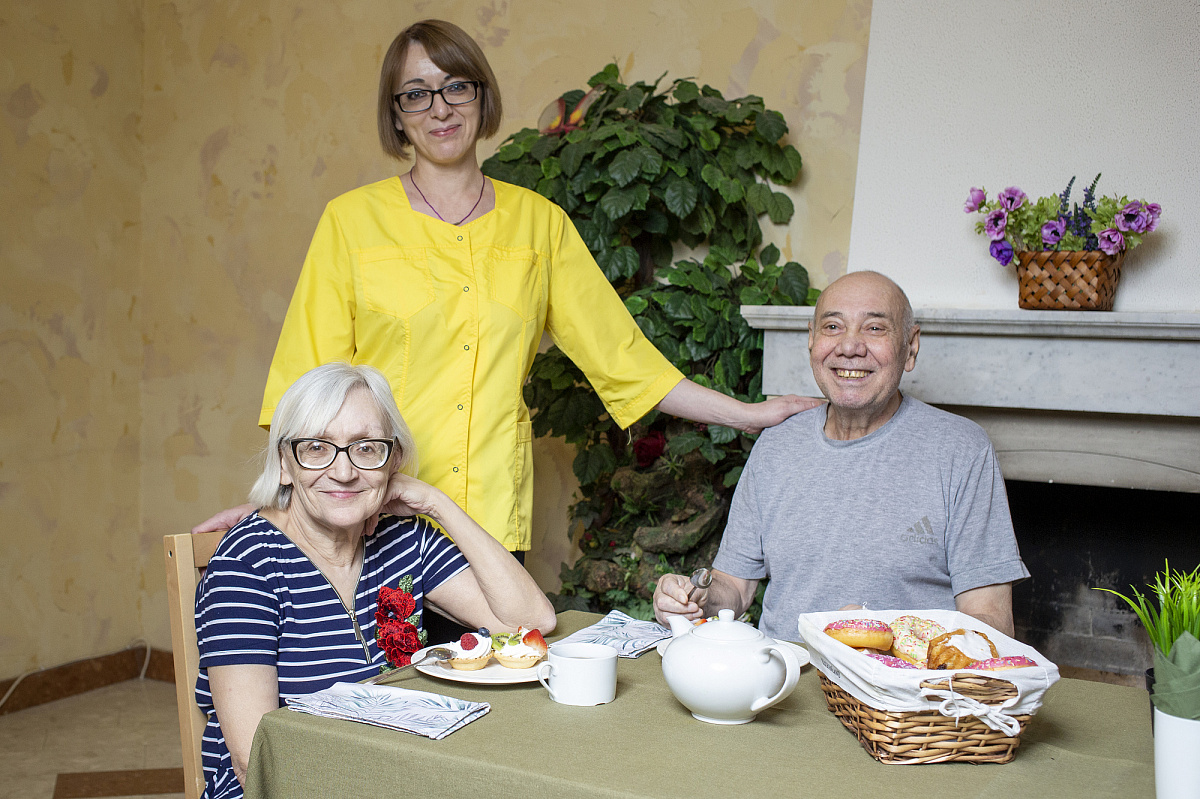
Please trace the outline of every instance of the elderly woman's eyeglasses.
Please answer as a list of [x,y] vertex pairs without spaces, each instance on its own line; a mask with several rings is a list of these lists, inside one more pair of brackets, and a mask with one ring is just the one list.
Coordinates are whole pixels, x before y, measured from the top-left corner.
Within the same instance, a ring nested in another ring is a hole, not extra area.
[[291,439],[290,444],[297,463],[303,468],[313,470],[323,469],[331,466],[341,452],[345,452],[354,467],[365,470],[381,469],[388,461],[392,450],[395,445],[395,440],[373,439],[363,439],[338,448],[333,442],[315,438]]
[[417,89],[395,94],[394,98],[403,113],[415,113],[425,111],[432,107],[434,95],[441,95],[445,103],[449,105],[461,105],[469,103],[475,100],[478,94],[479,81],[457,81],[437,90]]

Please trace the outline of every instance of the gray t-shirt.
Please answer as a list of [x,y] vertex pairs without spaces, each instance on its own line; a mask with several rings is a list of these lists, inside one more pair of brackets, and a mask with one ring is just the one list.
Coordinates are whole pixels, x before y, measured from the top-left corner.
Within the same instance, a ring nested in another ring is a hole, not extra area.
[[991,443],[979,425],[906,396],[894,416],[879,430],[853,441],[832,441],[825,436],[826,406],[803,412],[764,432],[755,445],[735,491],[728,522],[714,568],[751,581],[769,576],[760,628],[771,637],[795,641],[800,613],[834,610],[848,604],[864,604],[871,609],[955,609],[954,596],[977,587],[1019,580],[1029,576],[1018,552],[1003,481]]

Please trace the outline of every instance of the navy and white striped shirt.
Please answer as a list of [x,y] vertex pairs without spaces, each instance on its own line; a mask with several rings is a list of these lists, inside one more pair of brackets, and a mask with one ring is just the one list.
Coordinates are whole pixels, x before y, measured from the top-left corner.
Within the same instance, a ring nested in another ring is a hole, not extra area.
[[[209,719],[201,746],[207,799],[230,799],[243,796],[212,703],[207,672],[208,667],[259,663],[277,668],[281,707],[287,697],[311,694],[340,681],[357,681],[377,673],[386,659],[374,640],[377,597],[381,586],[395,588],[402,577],[411,575],[417,613],[423,610],[423,595],[469,566],[450,539],[423,517],[383,517],[375,534],[365,540],[363,569],[356,588],[353,619],[327,579],[298,547],[275,526],[255,512],[229,531],[221,540],[197,589],[196,621],[200,658],[195,700]],[[356,634],[355,620],[363,638]]]

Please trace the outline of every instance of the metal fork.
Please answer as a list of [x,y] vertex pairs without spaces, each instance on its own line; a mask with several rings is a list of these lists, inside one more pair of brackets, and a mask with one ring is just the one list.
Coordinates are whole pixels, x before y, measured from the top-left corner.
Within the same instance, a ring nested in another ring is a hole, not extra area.
[[412,661],[408,665],[379,674],[363,681],[359,684],[370,685],[378,684],[393,677],[410,668],[432,661],[439,662],[447,660],[454,656],[450,649],[443,647],[435,647],[426,651],[421,659]]

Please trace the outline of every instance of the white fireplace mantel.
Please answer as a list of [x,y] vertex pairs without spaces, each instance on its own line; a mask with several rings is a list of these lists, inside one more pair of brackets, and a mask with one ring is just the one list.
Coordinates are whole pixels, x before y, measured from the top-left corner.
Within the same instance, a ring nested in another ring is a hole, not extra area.
[[[946,309],[915,309],[922,332],[917,369],[905,375],[901,387],[906,393],[974,419],[989,432],[1007,478],[1200,492],[1200,314]],[[742,313],[752,327],[765,330],[763,393],[819,395],[807,358],[807,329],[814,307],[743,306]]]

